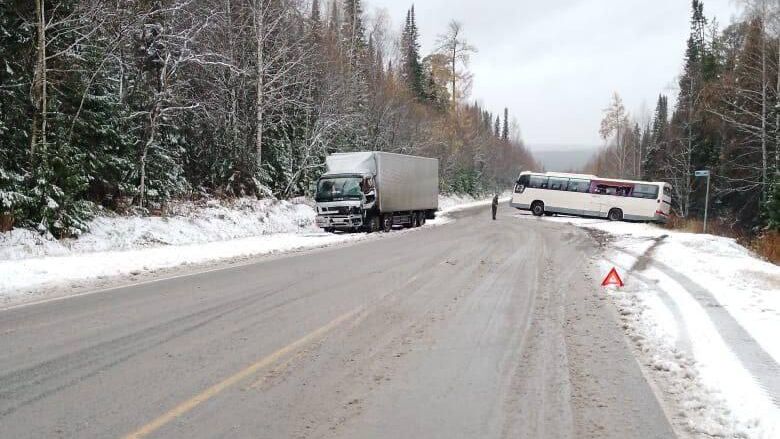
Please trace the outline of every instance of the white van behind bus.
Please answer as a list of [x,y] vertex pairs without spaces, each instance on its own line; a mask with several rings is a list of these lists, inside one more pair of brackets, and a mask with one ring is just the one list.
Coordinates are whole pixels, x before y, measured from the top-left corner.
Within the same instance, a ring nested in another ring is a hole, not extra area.
[[561,173],[544,173],[522,172],[517,180],[511,203],[512,207],[523,210],[530,210],[535,216],[562,214],[589,217],[606,218],[612,221],[639,221],[667,222],[670,212],[672,187],[667,183],[610,179],[589,175]]

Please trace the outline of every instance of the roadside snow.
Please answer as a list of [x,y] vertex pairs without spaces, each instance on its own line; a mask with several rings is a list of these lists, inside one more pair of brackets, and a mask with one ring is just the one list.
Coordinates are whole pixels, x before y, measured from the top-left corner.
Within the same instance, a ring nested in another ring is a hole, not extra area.
[[[482,199],[478,199],[468,195],[449,195],[444,197],[440,197],[439,206],[440,210],[446,213],[468,209],[483,206],[489,206],[492,201],[492,197]],[[499,201],[502,203],[511,201],[511,193],[504,193],[499,196]]]
[[196,244],[281,233],[295,233],[319,231],[314,224],[316,214],[312,208],[305,204],[295,204],[284,201],[241,199],[232,202],[221,203],[211,200],[201,207],[190,203],[175,204],[167,217],[110,216],[99,216],[89,223],[89,232],[77,239],[56,240],[50,236],[44,237],[32,230],[18,229],[0,235],[0,261],[48,256],[62,256],[74,254]]
[[[58,240],[28,230],[18,229],[0,235],[0,304],[14,302],[49,293],[56,289],[58,294],[71,289],[109,281],[113,278],[131,278],[154,271],[182,266],[321,247],[369,238],[365,233],[343,234],[324,234],[315,224],[316,213],[309,204],[270,200],[241,199],[230,203],[212,201],[200,206],[189,203],[176,204],[167,217],[99,216],[90,223],[90,231],[77,239]],[[490,200],[476,200],[470,197],[441,196],[441,211],[436,220],[428,222],[432,227],[453,221],[446,213],[469,206],[489,204]]]
[[602,220],[555,217],[543,220],[568,223],[607,234],[610,243],[605,258],[597,264],[602,277],[615,265],[627,284],[623,289],[610,291],[622,318],[629,336],[643,353],[647,364],[660,378],[666,390],[683,410],[676,415],[678,423],[696,436],[762,438],[780,438],[780,283],[780,267],[760,259],[732,239],[715,236],[674,232],[650,224],[614,223]]

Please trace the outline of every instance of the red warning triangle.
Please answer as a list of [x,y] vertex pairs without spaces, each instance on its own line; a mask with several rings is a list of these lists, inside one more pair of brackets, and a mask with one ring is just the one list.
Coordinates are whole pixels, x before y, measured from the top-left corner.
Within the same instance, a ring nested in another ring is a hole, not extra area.
[[615,285],[619,287],[623,287],[624,283],[618,273],[614,266],[612,269],[602,282],[602,286]]

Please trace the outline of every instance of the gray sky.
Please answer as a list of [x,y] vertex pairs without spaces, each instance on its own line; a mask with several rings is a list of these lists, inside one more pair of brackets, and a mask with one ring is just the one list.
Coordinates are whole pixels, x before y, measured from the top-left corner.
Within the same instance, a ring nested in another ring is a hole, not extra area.
[[[671,90],[680,71],[689,29],[690,0],[417,0],[414,4],[422,38],[423,56],[434,48],[437,34],[442,33],[451,19],[462,21],[467,39],[480,50],[472,59],[471,69],[475,76],[472,97],[499,114],[506,105],[520,124],[523,138],[531,146],[554,144],[597,145],[602,143],[598,133],[602,109],[608,105],[612,91],[619,92],[632,115],[639,114],[644,104],[651,112],[660,91],[676,96],[676,90]],[[705,15],[716,18],[722,30],[740,10],[734,0],[704,0]],[[364,0],[365,10],[386,9],[398,31],[412,0]]]

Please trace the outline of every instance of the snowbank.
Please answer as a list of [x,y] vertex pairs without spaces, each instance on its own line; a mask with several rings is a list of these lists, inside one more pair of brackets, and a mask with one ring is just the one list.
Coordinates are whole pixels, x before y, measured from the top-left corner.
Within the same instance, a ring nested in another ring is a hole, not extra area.
[[60,256],[92,252],[115,251],[177,245],[185,245],[220,241],[279,233],[293,233],[319,231],[314,224],[316,214],[312,208],[305,204],[271,200],[240,199],[233,202],[210,201],[201,207],[190,203],[181,203],[174,205],[167,217],[111,216],[99,216],[90,222],[89,232],[77,239],[56,240],[50,236],[44,237],[34,231],[23,229],[16,229],[8,233],[0,234],[0,261],[6,260],[50,256]]
[[[0,234],[0,303],[14,301],[51,292],[56,288],[58,293],[98,282],[104,284],[115,278],[127,278],[162,269],[326,246],[369,238],[366,234],[325,234],[315,226],[315,211],[305,199],[292,203],[285,201],[242,199],[228,203],[212,201],[200,206],[190,203],[175,205],[168,217],[102,216],[91,221],[90,231],[79,238],[59,241],[33,232],[19,229]],[[479,201],[470,197],[441,196],[442,211],[437,219],[430,222],[432,227],[452,221],[446,214],[456,209],[489,203],[490,199]]]
[[647,365],[659,376],[667,391],[683,410],[676,416],[679,423],[697,436],[764,438],[780,438],[780,293],[780,267],[760,259],[732,239],[708,235],[673,232],[651,224],[615,223],[602,220],[556,217],[543,220],[567,223],[605,233],[610,243],[605,259],[598,263],[599,273],[603,277],[611,267],[616,266],[626,282],[624,289],[610,291],[617,305],[630,337],[644,354]]

